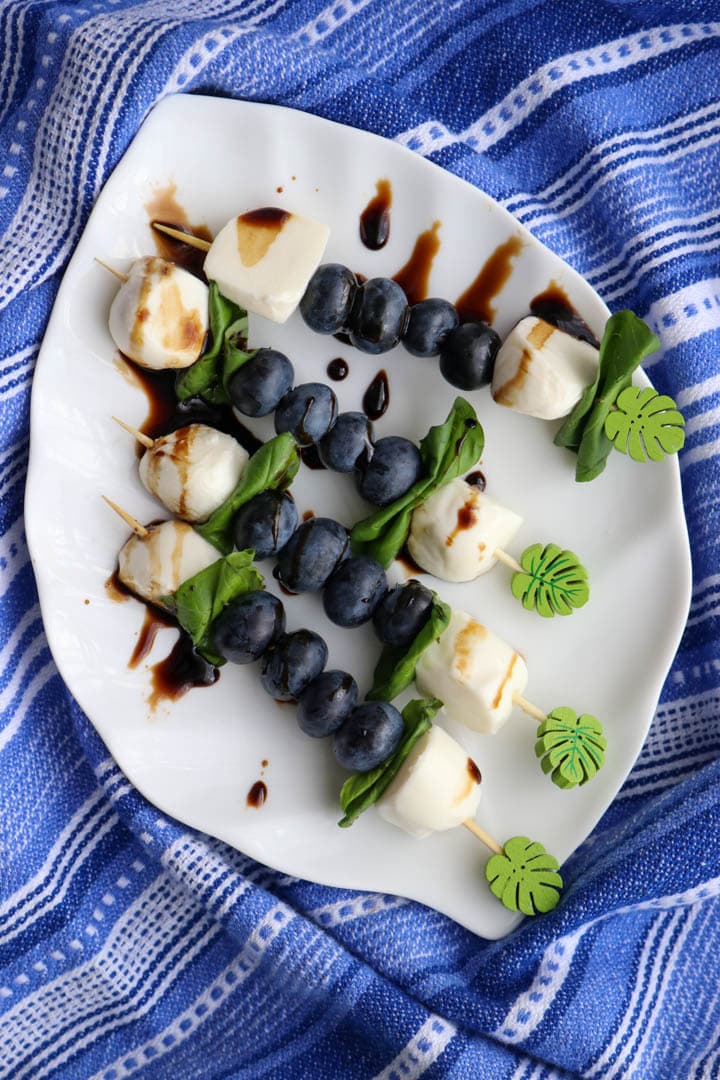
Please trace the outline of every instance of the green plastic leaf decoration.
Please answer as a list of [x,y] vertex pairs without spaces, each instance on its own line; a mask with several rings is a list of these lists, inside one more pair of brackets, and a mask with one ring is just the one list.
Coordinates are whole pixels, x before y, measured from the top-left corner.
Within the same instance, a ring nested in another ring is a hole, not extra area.
[[607,743],[600,720],[588,714],[577,715],[571,708],[562,706],[553,710],[538,727],[535,754],[541,761],[543,772],[551,775],[552,781],[559,787],[566,790],[586,783],[594,777],[604,763]]
[[558,861],[546,851],[542,844],[523,836],[516,836],[505,842],[502,855],[496,854],[489,859],[485,867],[485,875],[493,894],[511,911],[520,911],[529,916],[548,912],[555,908],[559,900],[563,884]]
[[511,580],[511,591],[527,610],[536,610],[542,617],[549,618],[557,615],[571,615],[574,610],[583,606],[589,600],[589,588],[587,571],[574,553],[551,543],[544,546],[539,542],[525,549],[520,559],[523,572],[515,572]]
[[667,455],[676,453],[683,447],[685,438],[684,418],[671,397],[659,394],[652,387],[642,388],[631,386],[621,392],[616,401],[616,409],[609,414],[605,423],[605,433],[618,451],[628,454],[636,462],[660,461]]

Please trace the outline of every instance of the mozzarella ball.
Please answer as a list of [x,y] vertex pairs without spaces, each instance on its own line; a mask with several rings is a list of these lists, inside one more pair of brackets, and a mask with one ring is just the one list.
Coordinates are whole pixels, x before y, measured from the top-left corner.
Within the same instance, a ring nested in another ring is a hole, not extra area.
[[579,400],[584,390],[596,377],[599,360],[599,351],[587,342],[578,339],[537,317],[526,317],[516,325],[503,343],[496,357],[492,383],[492,396],[497,403],[538,418],[551,420],[566,416]]
[[454,582],[469,581],[491,569],[497,563],[493,553],[499,548],[504,549],[522,524],[522,518],[461,478],[456,478],[438,489],[412,513],[408,544],[411,556],[421,568],[443,580]]
[[202,424],[191,424],[156,440],[153,446],[144,453],[139,465],[140,478],[148,491],[159,499],[171,512],[188,521],[197,522],[206,520],[216,508],[220,506],[234,489],[248,461],[248,454],[232,436]]
[[449,625],[439,638],[422,655],[416,667],[416,684],[423,695],[440,698],[449,716],[468,727],[483,734],[494,734],[501,728],[512,711],[514,694],[522,694],[527,684],[528,672],[523,658],[506,643],[465,612],[453,609]]
[[195,362],[202,353],[208,326],[208,287],[189,272],[159,257],[147,257],[136,261],[129,272],[128,279],[119,289],[111,305],[109,317],[110,334],[119,350],[141,366],[149,369],[184,368]]
[[204,270],[209,281],[215,281],[222,295],[249,311],[279,323],[284,323],[297,306],[322,258],[329,235],[328,227],[309,218],[277,208],[267,207],[246,213],[230,220],[217,235],[205,259]]
[[462,746],[440,727],[433,725],[429,731],[419,739],[388,788],[377,804],[380,815],[412,836],[423,838],[433,832],[453,828],[475,815],[481,798],[481,779],[479,770]]
[[162,607],[162,598],[176,591],[182,583],[220,559],[220,553],[199,535],[188,523],[171,520],[150,527],[146,536],[133,535],[121,549],[118,559],[118,576],[125,585],[140,597]]

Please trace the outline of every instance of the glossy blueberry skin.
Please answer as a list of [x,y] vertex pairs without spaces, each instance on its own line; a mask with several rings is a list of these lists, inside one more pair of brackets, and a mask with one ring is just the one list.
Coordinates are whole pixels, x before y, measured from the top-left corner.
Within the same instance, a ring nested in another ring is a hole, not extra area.
[[210,631],[210,639],[213,647],[217,653],[233,663],[247,664],[257,660],[285,631],[285,612],[281,601],[272,594],[259,590],[243,594],[228,604],[212,624]]
[[277,433],[291,432],[300,446],[309,446],[320,441],[335,424],[338,409],[336,396],[330,388],[320,383],[306,383],[298,386],[286,393],[277,406],[275,417],[275,429]]
[[445,379],[454,386],[464,390],[474,390],[491,383],[495,359],[501,343],[498,335],[487,323],[464,323],[449,335],[442,348],[440,356],[440,370]]
[[355,274],[344,265],[331,263],[320,266],[312,277],[300,302],[299,308],[304,321],[313,331],[323,334],[333,334],[344,329],[352,308],[358,285]]
[[338,626],[349,628],[361,625],[370,619],[387,590],[387,580],[382,566],[372,558],[365,556],[349,557],[337,567],[326,583],[323,595],[323,604],[325,612],[330,620]]
[[254,549],[256,561],[276,554],[285,546],[298,525],[298,512],[292,496],[288,493],[270,489],[260,493],[243,506],[236,514],[233,521],[233,534],[237,550]]
[[334,739],[334,753],[340,765],[351,771],[366,772],[374,768],[388,758],[396,749],[404,733],[404,724],[400,712],[391,704],[383,702],[366,702],[356,708],[335,734]]
[[459,318],[456,308],[446,300],[437,298],[430,298],[411,306],[407,326],[402,340],[405,348],[414,356],[426,358],[438,355],[446,338],[459,324]]
[[322,673],[312,681],[299,697],[296,718],[299,726],[305,734],[315,738],[321,738],[334,733],[342,724],[356,706],[358,698],[358,685],[350,674],[337,670],[330,670]]
[[262,348],[229,379],[228,391],[232,404],[244,415],[255,417],[267,415],[274,411],[280,401],[293,385],[294,377],[293,365],[285,355],[273,349]]
[[325,467],[341,473],[352,472],[362,454],[370,451],[373,445],[372,424],[364,413],[356,412],[346,412],[339,415],[335,424],[318,445],[318,451],[321,461]]
[[294,593],[316,592],[322,588],[338,564],[349,552],[349,536],[347,530],[334,519],[315,517],[300,525],[280,553],[274,575],[287,589]]
[[433,600],[433,593],[416,579],[411,579],[406,584],[397,586],[387,592],[373,614],[373,625],[378,638],[385,644],[398,647],[406,647],[412,642],[429,618]]
[[301,629],[292,633],[281,636],[267,652],[263,662],[261,681],[265,691],[277,700],[288,701],[298,698],[309,685],[324,669],[328,656],[327,645],[319,635],[307,629]]
[[384,506],[403,495],[423,474],[423,464],[418,448],[406,438],[391,436],[380,439],[375,445],[372,456],[369,460],[361,463],[356,483],[360,494],[369,502],[379,506]]
[[396,346],[404,330],[408,310],[406,294],[397,283],[388,278],[373,278],[359,286],[348,324],[349,335],[353,345],[361,351],[371,354],[380,354]]

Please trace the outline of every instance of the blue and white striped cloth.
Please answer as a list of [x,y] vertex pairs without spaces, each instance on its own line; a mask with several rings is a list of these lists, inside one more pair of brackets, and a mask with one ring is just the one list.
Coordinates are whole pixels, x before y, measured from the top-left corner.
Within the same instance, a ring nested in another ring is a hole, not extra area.
[[[86,0],[2,0],[0,10],[0,1072],[4,1078],[237,1078],[291,1080],[592,1077],[682,1080],[720,1075],[720,578],[718,527],[720,459],[720,20],[717,0],[379,0]],[[561,908],[497,943],[485,943],[433,911],[389,896],[342,893],[283,876],[160,815],[131,789],[64,688],[47,649],[22,525],[30,387],[37,350],[62,273],[98,192],[152,105],[169,92],[196,91],[288,104],[394,138],[489,192],[588,278],[613,308],[630,306],[658,328],[665,350],[651,363],[655,384],[677,398],[689,422],[682,466],[696,582],[688,628],[640,760],[603,822],[566,866],[567,892]]]

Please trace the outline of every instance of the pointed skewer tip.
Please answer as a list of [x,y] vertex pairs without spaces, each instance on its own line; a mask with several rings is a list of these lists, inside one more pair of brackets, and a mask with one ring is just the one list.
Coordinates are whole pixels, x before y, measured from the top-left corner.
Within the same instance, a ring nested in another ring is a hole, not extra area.
[[128,282],[128,275],[112,267],[97,257],[93,260],[123,283]]
[[152,449],[155,444],[155,440],[141,431],[129,425],[114,415],[112,419],[139,442],[148,449]]
[[190,246],[206,252],[210,249],[211,243],[204,239],[156,221],[151,222],[152,228],[165,234]]
[[101,497],[111,508],[115,512],[126,522],[137,536],[143,538],[149,535],[149,530],[136,519],[117,504],[104,495]]

